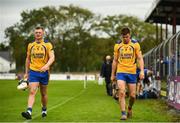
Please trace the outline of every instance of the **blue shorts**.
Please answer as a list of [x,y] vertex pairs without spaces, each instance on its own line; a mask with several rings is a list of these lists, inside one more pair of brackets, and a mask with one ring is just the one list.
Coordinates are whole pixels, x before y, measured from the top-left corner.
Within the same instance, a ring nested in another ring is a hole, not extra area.
[[29,80],[28,78],[29,83],[34,82],[38,82],[42,84],[43,85],[48,85],[49,77],[49,72],[48,71],[44,72],[40,72],[31,70],[29,70]]
[[137,80],[137,75],[136,74],[122,73],[117,73],[116,76],[117,81],[118,80],[122,80],[126,82],[127,83],[136,84]]

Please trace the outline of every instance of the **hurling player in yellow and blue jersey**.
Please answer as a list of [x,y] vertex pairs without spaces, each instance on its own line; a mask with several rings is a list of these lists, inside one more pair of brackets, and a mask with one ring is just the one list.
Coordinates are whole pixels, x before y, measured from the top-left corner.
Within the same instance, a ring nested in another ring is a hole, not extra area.
[[[136,83],[137,79],[136,72],[136,60],[138,60],[140,65],[140,70],[141,70],[139,75],[140,79],[143,79],[144,77],[144,64],[142,54],[141,52],[139,43],[135,40],[131,40],[130,29],[126,27],[121,30],[122,42],[118,44],[115,44],[114,49],[114,57],[112,65],[112,69],[111,80],[114,81],[116,77],[119,90],[119,103],[121,111],[121,120],[126,120],[128,116],[128,118],[132,117],[132,107],[134,103],[136,96]],[[126,116],[126,111],[125,106],[126,108],[125,98],[126,84],[128,85],[130,98],[129,100],[128,111],[127,115]]]
[[26,112],[22,112],[22,116],[27,119],[31,119],[31,117],[33,105],[35,101],[35,96],[37,92],[38,88],[40,88],[41,97],[42,107],[42,117],[45,117],[47,114],[47,87],[49,79],[49,70],[51,65],[54,61],[55,58],[54,53],[53,47],[51,43],[43,39],[44,31],[45,30],[41,27],[36,27],[35,32],[34,30],[35,41],[32,41],[34,42],[28,44],[26,62],[26,68],[24,78],[27,78],[29,82],[29,95],[28,100],[27,111]]

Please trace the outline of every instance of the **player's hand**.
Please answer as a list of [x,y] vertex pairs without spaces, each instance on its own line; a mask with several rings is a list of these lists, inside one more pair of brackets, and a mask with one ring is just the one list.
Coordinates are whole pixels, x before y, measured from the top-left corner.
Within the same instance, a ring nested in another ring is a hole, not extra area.
[[46,70],[49,70],[49,66],[45,65],[40,69],[42,72],[48,71]]
[[142,80],[144,79],[144,71],[140,71],[139,77],[141,81]]
[[28,79],[28,77],[29,77],[27,73],[24,74],[24,79]]
[[114,82],[115,82],[115,76],[113,75],[111,75],[111,81]]

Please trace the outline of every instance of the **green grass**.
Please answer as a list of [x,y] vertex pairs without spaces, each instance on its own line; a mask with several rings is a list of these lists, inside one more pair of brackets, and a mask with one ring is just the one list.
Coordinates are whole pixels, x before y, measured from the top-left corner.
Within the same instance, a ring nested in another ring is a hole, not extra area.
[[[96,122],[119,122],[120,117],[120,113],[118,103],[110,97],[105,94],[105,87],[97,85],[94,81],[89,81],[86,89],[83,89],[83,81],[51,81],[48,88],[48,94],[49,98],[48,107],[48,114],[47,118],[43,119],[41,117],[41,109],[40,96],[39,91],[36,97],[36,101],[33,110],[33,116],[32,122],[91,122],[89,121]],[[0,80],[1,87],[0,88],[0,122],[22,122],[27,121],[20,116],[21,112],[26,110],[28,91],[21,91],[16,89],[17,81],[7,80]],[[170,113],[166,103],[161,100],[156,100],[150,99],[152,100],[137,100],[133,108],[133,112],[134,114],[132,119],[126,120],[130,122],[135,122],[139,121],[143,122],[150,121],[148,122],[169,121],[180,121],[180,117],[178,120],[178,116]]]

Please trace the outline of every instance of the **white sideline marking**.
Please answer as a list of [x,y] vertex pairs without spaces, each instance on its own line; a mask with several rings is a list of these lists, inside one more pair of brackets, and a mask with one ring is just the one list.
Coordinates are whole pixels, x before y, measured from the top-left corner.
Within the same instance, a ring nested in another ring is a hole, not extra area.
[[[68,99],[62,102],[47,109],[47,111],[53,110],[54,109],[72,100],[76,98],[82,94],[83,92],[84,94],[85,89],[81,90],[83,91],[79,91],[81,92],[76,95],[72,97],[71,97]],[[40,114],[38,114],[34,116],[32,116],[34,117],[30,120],[27,120],[22,123],[28,123],[29,122],[33,119],[37,118],[37,117],[41,116],[41,112]]]

